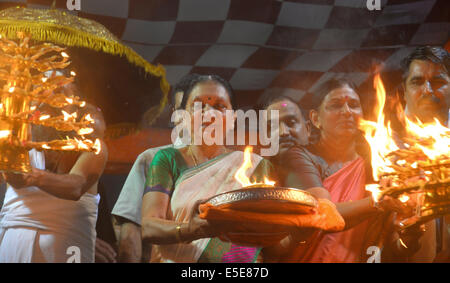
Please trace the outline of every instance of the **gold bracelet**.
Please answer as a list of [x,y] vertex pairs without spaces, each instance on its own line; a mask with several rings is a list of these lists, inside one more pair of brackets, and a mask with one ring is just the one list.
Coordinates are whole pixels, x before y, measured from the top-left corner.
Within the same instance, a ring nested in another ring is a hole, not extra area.
[[403,247],[404,249],[408,249],[408,247],[401,238],[402,237],[398,238],[397,243],[397,248]]
[[182,243],[183,241],[181,235],[181,225],[177,225],[176,228],[176,238],[179,243]]

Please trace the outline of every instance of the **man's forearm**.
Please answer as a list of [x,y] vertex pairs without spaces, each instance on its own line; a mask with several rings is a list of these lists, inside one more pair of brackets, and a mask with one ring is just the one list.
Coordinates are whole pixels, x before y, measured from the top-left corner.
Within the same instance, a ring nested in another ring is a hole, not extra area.
[[86,180],[83,176],[72,174],[56,174],[49,172],[41,170],[34,170],[31,174],[32,182],[31,180],[32,185],[36,186],[40,189],[50,194],[59,198],[70,200],[78,200],[82,196],[84,192],[84,188]]
[[137,263],[141,262],[142,250],[141,230],[138,225],[130,222],[125,222],[127,223],[122,224],[120,230],[119,248],[118,255],[118,261],[120,262],[133,263]]

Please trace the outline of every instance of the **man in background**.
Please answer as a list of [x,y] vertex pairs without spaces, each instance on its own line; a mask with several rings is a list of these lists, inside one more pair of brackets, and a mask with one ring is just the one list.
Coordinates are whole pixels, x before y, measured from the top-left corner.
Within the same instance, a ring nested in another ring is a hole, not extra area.
[[282,92],[272,89],[266,91],[262,96],[258,108],[263,110],[267,110],[268,114],[268,127],[271,127],[272,123],[275,121],[271,115],[272,110],[278,111],[279,115],[279,123],[278,127],[279,131],[279,150],[276,155],[269,157],[269,159],[275,167],[279,179],[284,180],[285,176],[281,159],[283,154],[287,152],[290,147],[297,145],[308,145],[311,132],[311,129],[306,111],[301,109],[299,105],[291,98]]
[[[139,155],[134,164],[127,178],[117,201],[112,211],[120,226],[120,231],[118,247],[118,262],[150,262],[151,247],[143,246],[141,238],[141,211],[143,192],[145,187],[147,172],[155,154],[161,149],[169,147],[174,147],[179,148],[184,146],[179,139],[175,142],[177,143],[148,149]],[[177,110],[181,104],[184,92],[188,89],[190,82],[198,76],[197,74],[191,74],[182,78],[180,82],[171,90],[171,98],[173,106],[173,111]],[[181,121],[175,121],[176,124]]]
[[450,98],[450,78],[449,74],[450,62],[450,57],[448,52],[444,49],[440,47],[434,47],[426,46],[417,48],[408,56],[404,59],[403,64],[404,73],[403,78],[403,85],[406,103],[405,112],[407,116],[411,119],[417,118],[424,123],[432,122],[435,117],[443,124],[447,125],[449,116]]
[[[405,113],[412,121],[416,118],[425,123],[432,122],[436,118],[444,125],[449,126],[450,89],[450,78],[449,74],[450,66],[450,57],[448,52],[444,49],[440,47],[435,47],[426,46],[416,48],[412,53],[403,60],[403,81],[404,97],[406,102],[405,109]],[[424,262],[439,261],[450,261],[450,219],[448,215],[447,216],[438,218],[425,224],[425,232],[420,242],[421,247],[414,261]]]

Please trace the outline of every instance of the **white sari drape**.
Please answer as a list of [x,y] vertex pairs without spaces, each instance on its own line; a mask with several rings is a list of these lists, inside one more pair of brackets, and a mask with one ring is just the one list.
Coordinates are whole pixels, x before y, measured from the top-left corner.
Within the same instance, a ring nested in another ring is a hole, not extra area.
[[[167,215],[169,220],[173,220],[179,222],[188,222],[192,210],[195,203],[199,200],[204,200],[218,194],[242,188],[240,183],[235,180],[234,176],[243,163],[244,155],[243,151],[236,151],[224,156],[220,156],[212,160],[190,169],[186,170],[177,181],[175,185],[175,189],[171,198],[170,204]],[[197,262],[207,245],[210,238],[194,240],[191,244],[177,244],[156,246],[161,256],[161,262]],[[246,172],[249,177],[262,159],[262,157],[252,153],[252,161],[253,167]]]

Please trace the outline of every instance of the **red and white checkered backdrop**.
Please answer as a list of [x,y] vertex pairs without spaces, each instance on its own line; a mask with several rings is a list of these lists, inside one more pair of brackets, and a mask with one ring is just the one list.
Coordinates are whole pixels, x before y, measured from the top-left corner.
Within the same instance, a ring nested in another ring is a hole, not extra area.
[[[308,97],[306,93],[313,90],[321,82],[331,77],[347,77],[359,86],[361,93],[370,91],[372,74],[375,66],[383,63],[387,82],[395,85],[400,77],[398,70],[399,61],[418,45],[445,45],[449,38],[450,25],[449,20],[450,0],[381,0],[382,9],[370,11],[366,6],[366,0],[173,0],[81,0],[81,11],[72,13],[100,22],[146,59],[155,64],[161,63],[166,69],[168,82],[173,85],[183,76],[189,73],[216,73],[230,81],[237,94],[238,107],[245,108],[253,106],[263,90],[270,88],[282,88],[295,100],[306,103]],[[8,1],[0,0],[0,9],[15,6],[48,8],[53,0],[24,0]],[[59,0],[55,7],[66,10],[66,0]]]

